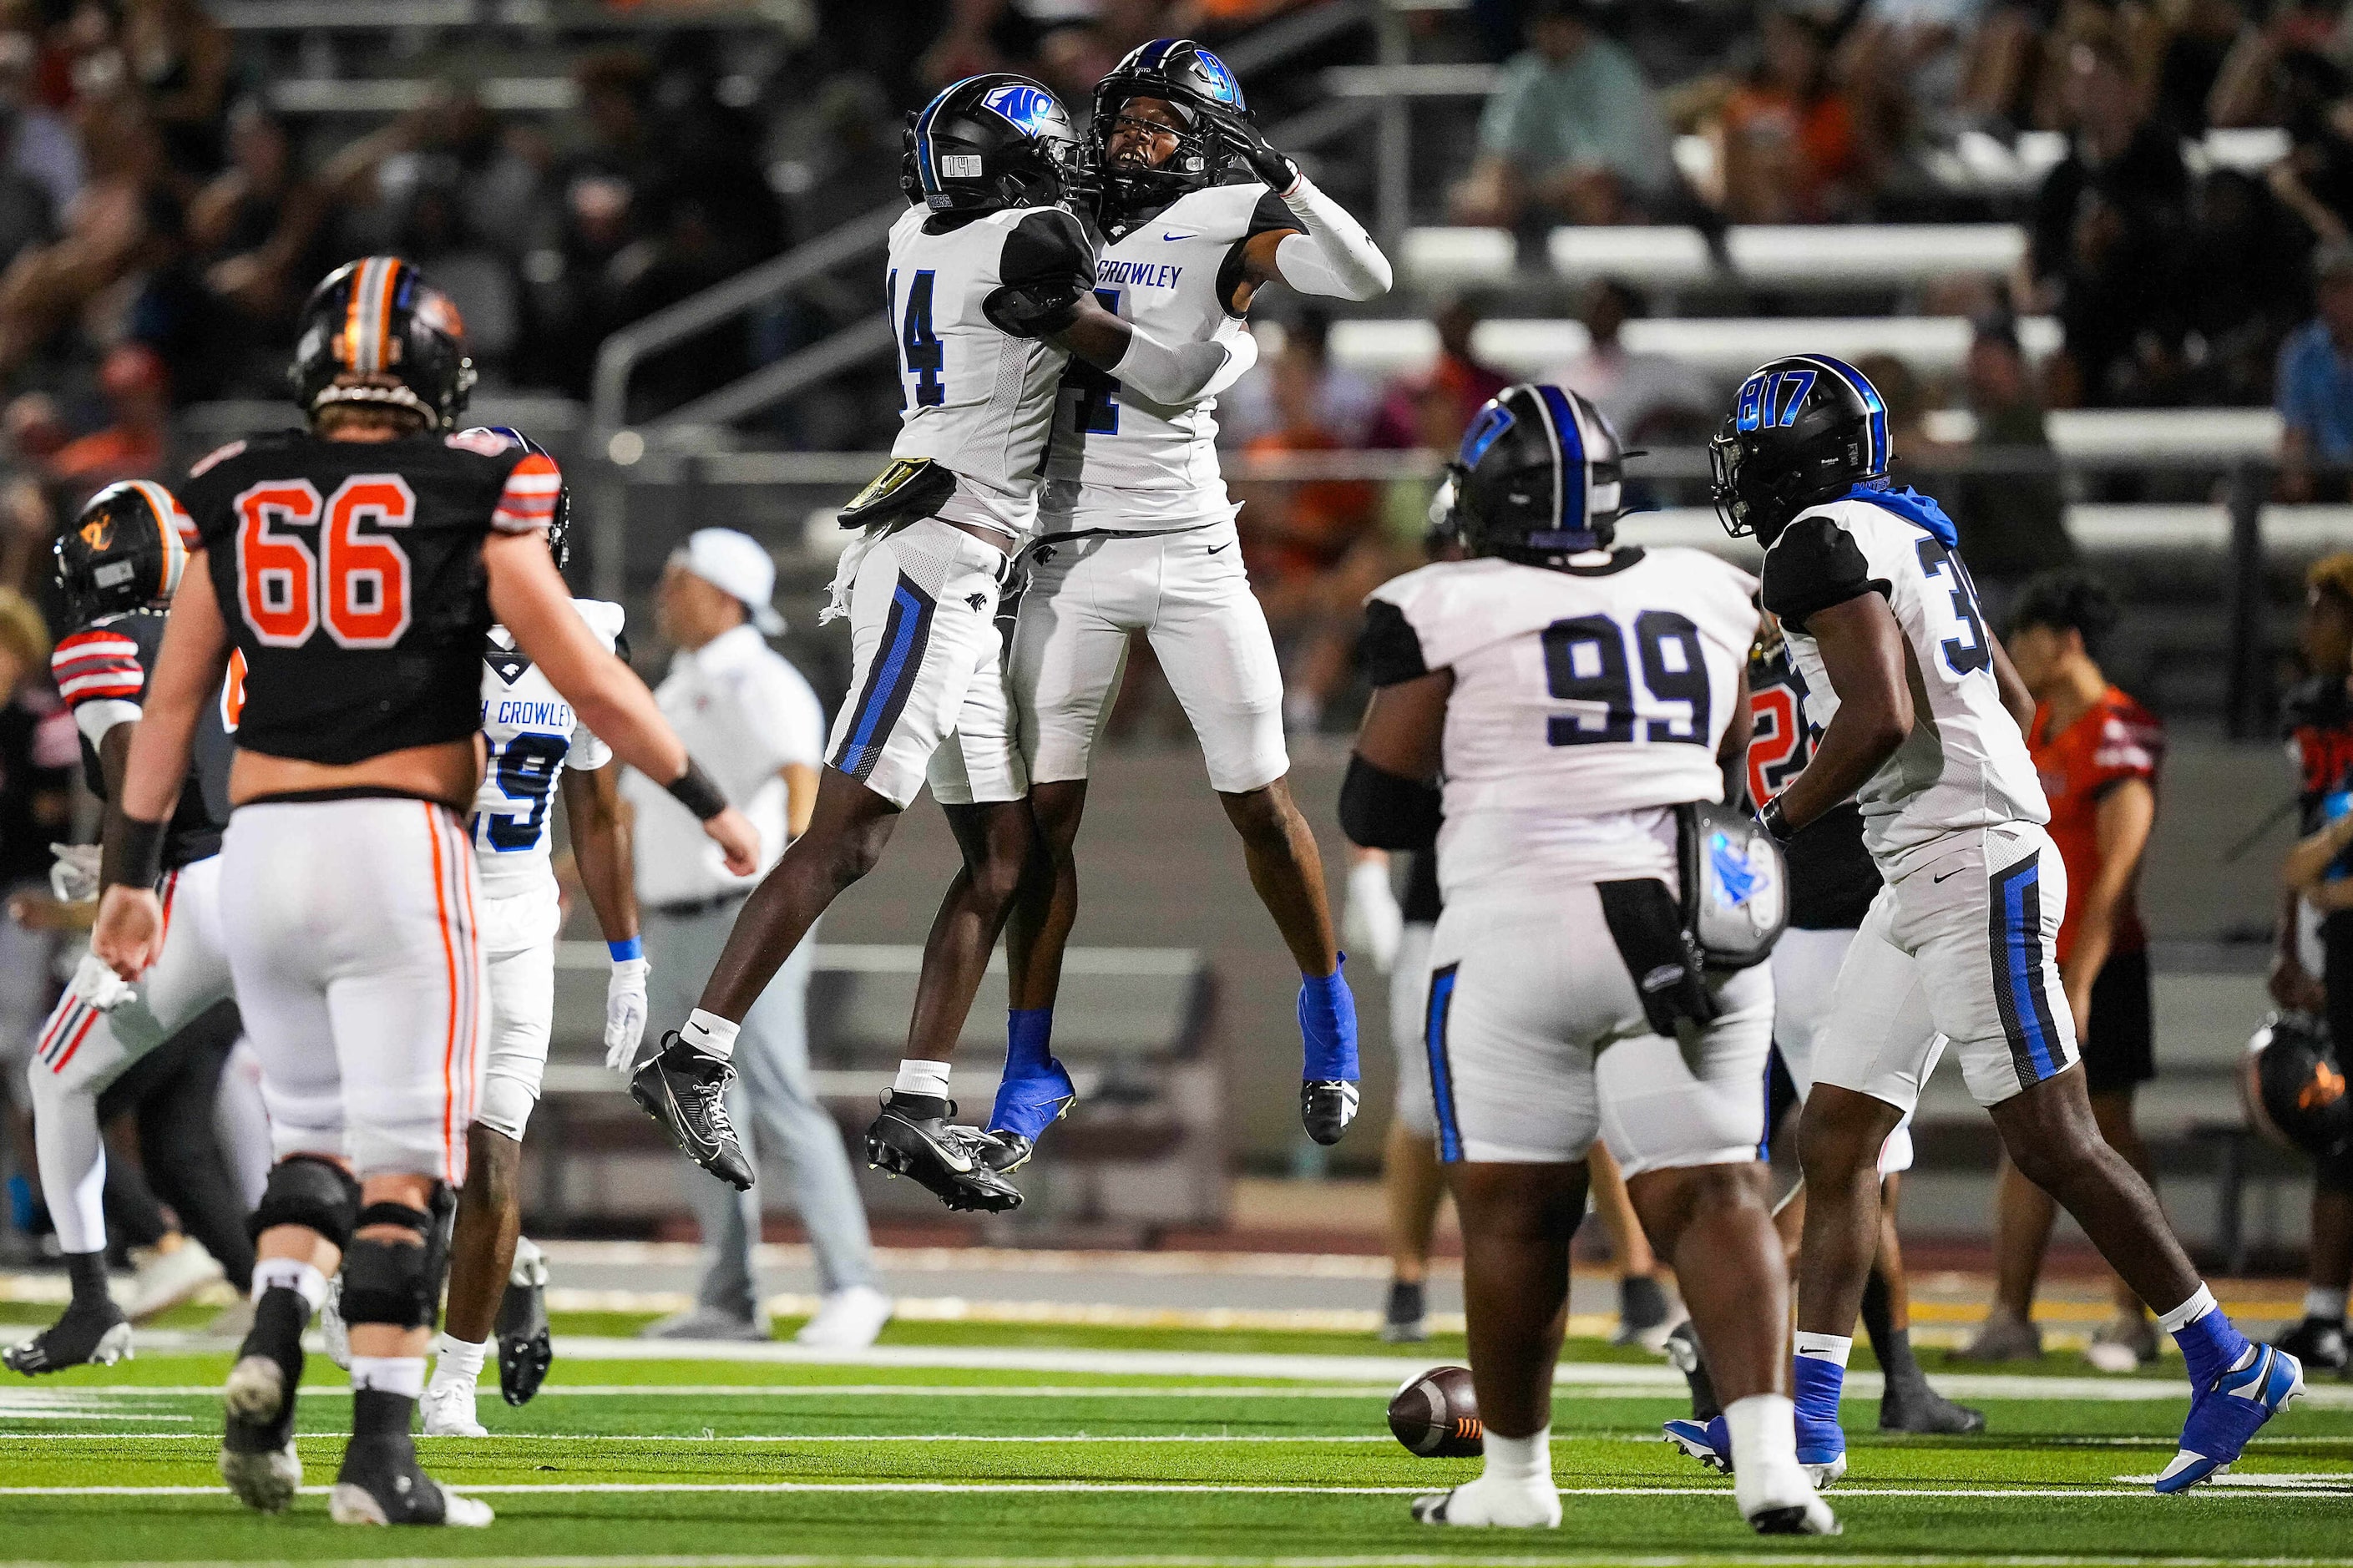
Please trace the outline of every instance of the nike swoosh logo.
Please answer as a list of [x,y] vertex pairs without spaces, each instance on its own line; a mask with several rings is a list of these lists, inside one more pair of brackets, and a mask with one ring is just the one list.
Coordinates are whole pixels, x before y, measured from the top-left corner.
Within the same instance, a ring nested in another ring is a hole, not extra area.
[[1198,237],[1194,234],[1189,232],[1178,233],[1169,233],[1165,231],[1161,237],[1163,242],[1174,242]]
[[1954,871],[1932,878],[1932,885],[1940,885],[1944,880],[1959,874],[1961,868],[1957,868]]
[[1231,542],[1227,543],[1210,547],[1206,551],[1207,554],[1213,555],[1229,547]]

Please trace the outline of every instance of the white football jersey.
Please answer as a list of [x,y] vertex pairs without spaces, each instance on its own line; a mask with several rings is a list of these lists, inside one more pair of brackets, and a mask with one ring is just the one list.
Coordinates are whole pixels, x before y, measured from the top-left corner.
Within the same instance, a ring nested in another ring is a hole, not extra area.
[[890,237],[886,279],[891,322],[899,346],[902,424],[892,448],[894,457],[934,458],[958,476],[957,492],[937,515],[951,521],[978,524],[1018,541],[1035,522],[1040,460],[1052,420],[1055,389],[1069,356],[1042,342],[1011,336],[988,321],[985,307],[992,294],[1009,283],[1092,277],[1092,245],[1076,216],[1060,207],[1012,208],[958,221],[913,205],[895,222]]
[[[1041,530],[1047,533],[1102,528],[1140,531],[1226,521],[1233,514],[1218,461],[1214,396],[1177,405],[1155,404],[1126,389],[1108,374],[1074,358],[1061,375],[1041,502]],[[1232,340],[1246,329],[1226,304],[1240,276],[1240,247],[1256,233],[1299,226],[1299,220],[1261,183],[1215,186],[1185,195],[1154,216],[1112,226],[1094,265],[1095,294],[1107,310],[1169,343]]]
[[1363,651],[1377,686],[1445,668],[1454,673],[1443,734],[1443,826],[1438,846],[1440,881],[1449,897],[1477,884],[1529,879],[1674,876],[1673,805],[1724,797],[1717,752],[1739,701],[1743,672],[1757,623],[1753,578],[1699,550],[1621,548],[1553,570],[1493,558],[1428,565],[1377,588],[1369,601]]
[[[579,721],[570,706],[501,626],[492,626],[485,650],[482,686],[482,727],[490,753],[470,826],[485,897],[499,899],[542,889],[552,882],[550,816],[560,775],[567,764],[587,770],[601,768],[612,759],[609,748]],[[577,598],[573,605],[607,649],[617,647],[626,617],[622,605]]]
[[1867,845],[1883,863],[1957,830],[2015,822],[2044,824],[2049,809],[2018,723],[2000,701],[1993,664],[1993,643],[1960,557],[1926,526],[1879,503],[1849,498],[1810,508],[1778,535],[1763,565],[1764,604],[1779,619],[1804,683],[1809,722],[1826,729],[1839,706],[1814,639],[1800,629],[1806,616],[1868,591],[1882,591],[1905,638],[1916,673],[1913,731],[1857,793]]

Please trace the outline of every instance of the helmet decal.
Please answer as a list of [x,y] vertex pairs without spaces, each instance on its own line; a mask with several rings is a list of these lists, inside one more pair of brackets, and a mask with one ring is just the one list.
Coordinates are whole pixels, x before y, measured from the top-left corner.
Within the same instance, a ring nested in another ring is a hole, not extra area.
[[1043,88],[1029,82],[1012,82],[992,89],[982,98],[981,104],[1025,132],[1033,135],[1040,133],[1057,105],[1051,94]]
[[1466,468],[1473,466],[1516,421],[1511,411],[1499,401],[1493,401],[1483,409],[1464,436],[1458,454],[1460,462]]
[[1211,94],[1219,102],[1238,107],[1241,101],[1239,86],[1229,68],[1217,56],[1205,49],[1197,51],[1197,58],[1202,70],[1209,82]]
[[[1873,473],[1883,470],[1890,456],[1885,405],[1873,385],[1859,370],[1844,362],[1827,355],[1810,354],[1799,357],[1825,370],[1853,391],[1868,411],[1865,467]],[[1791,419],[1795,417],[1796,400],[1791,401]]]

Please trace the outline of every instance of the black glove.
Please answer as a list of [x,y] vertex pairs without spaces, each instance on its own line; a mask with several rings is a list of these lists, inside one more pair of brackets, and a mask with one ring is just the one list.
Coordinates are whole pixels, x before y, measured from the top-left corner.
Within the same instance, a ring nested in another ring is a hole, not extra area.
[[1239,115],[1221,114],[1212,117],[1214,124],[1231,156],[1247,165],[1253,174],[1279,195],[1290,190],[1301,177],[1301,169],[1295,162],[1273,147],[1254,121]]
[[1019,285],[1001,285],[983,300],[984,316],[1002,331],[1019,339],[1040,339],[1062,331],[1077,318],[1079,299],[1088,292],[1088,280],[1079,278],[1031,280]]

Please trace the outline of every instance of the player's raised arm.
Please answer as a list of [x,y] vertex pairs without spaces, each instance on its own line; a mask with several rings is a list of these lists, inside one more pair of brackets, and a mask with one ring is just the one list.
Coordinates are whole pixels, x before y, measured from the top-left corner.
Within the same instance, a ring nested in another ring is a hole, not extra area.
[[1251,284],[1280,280],[1301,292],[1362,301],[1386,295],[1394,282],[1391,264],[1362,226],[1342,206],[1308,179],[1296,163],[1274,148],[1256,124],[1245,115],[1223,115],[1217,120],[1218,128],[1233,151],[1298,219],[1298,228],[1265,232],[1252,237],[1245,250],[1244,275]]
[[481,545],[493,612],[586,725],[622,759],[671,790],[702,821],[705,833],[720,845],[734,875],[750,875],[758,865],[758,834],[705,776],[661,715],[645,684],[600,643],[578,613],[538,531],[493,531]]

